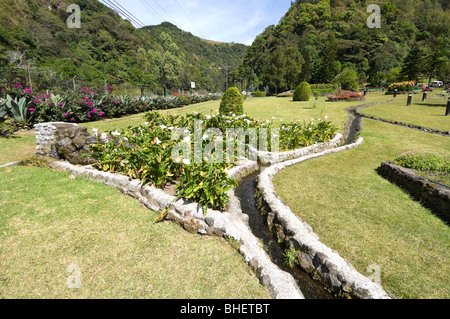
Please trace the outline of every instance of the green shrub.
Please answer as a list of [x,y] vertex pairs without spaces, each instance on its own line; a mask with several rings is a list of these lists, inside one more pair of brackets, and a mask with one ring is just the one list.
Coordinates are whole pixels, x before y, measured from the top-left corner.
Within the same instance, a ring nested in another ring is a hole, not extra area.
[[432,153],[414,151],[412,152],[407,152],[399,156],[394,162],[398,165],[402,167],[424,171],[435,171],[439,172],[450,173],[450,157],[441,157],[437,155]]
[[306,82],[302,82],[295,90],[293,100],[296,101],[309,101],[311,96],[311,89],[310,85]]
[[342,72],[337,75],[333,81],[334,85],[339,85],[344,89],[354,89],[354,85],[356,81],[357,83],[358,76],[356,71],[350,68],[345,68]]
[[252,93],[253,96],[256,97],[264,97],[268,94],[266,92],[262,92],[258,89],[257,91],[253,92]]
[[349,88],[354,91],[359,91],[359,86],[358,82],[354,82],[352,86]]
[[243,100],[242,96],[239,91],[236,87],[232,87],[227,90],[222,99],[219,110],[220,114],[225,115],[229,115],[234,114],[239,116],[244,114],[243,105]]

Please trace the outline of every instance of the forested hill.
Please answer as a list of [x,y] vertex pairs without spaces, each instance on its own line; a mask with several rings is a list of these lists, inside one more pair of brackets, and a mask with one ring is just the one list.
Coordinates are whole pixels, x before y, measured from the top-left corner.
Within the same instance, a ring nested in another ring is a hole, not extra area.
[[232,43],[223,43],[202,39],[180,29],[168,21],[156,26],[150,26],[143,28],[152,35],[152,42],[158,42],[158,38],[161,33],[165,33],[171,36],[173,42],[177,44],[185,58],[186,67],[184,76],[188,82],[189,79],[196,79],[196,86],[201,87],[212,86],[220,84],[219,89],[224,90],[227,68],[230,73],[239,68],[248,49],[247,45]]
[[[430,67],[426,68],[427,58],[432,59],[431,55],[436,54],[433,76],[443,78],[449,75],[448,64],[442,62],[448,61],[450,38],[450,13],[448,0],[377,0],[373,1],[355,0],[296,0],[277,26],[269,26],[255,41],[248,52],[240,72],[256,86],[269,86],[272,92],[295,88],[303,80],[313,83],[330,83],[342,69],[354,69],[359,76],[359,82],[364,84],[366,76],[370,76],[369,81],[376,85],[383,80],[397,80],[408,79],[415,80],[422,76],[429,76]],[[369,28],[366,21],[371,14],[366,12],[370,4],[378,4],[381,10],[381,28]]]
[[[155,61],[148,64],[149,70],[143,71],[143,58],[151,58],[153,53],[158,52],[164,53],[161,37],[161,33],[169,36],[179,51],[176,72],[170,81],[164,81],[169,88],[189,89],[191,82],[197,82],[197,88],[209,91],[224,90],[226,75],[220,67],[227,66],[231,69],[238,68],[248,47],[240,44],[223,44],[205,41],[179,29],[170,23],[164,23],[158,26],[137,29],[129,22],[123,19],[111,9],[96,0],[76,0],[81,9],[81,28],[68,28],[66,22],[71,14],[66,8],[74,2],[61,0],[1,0],[0,5],[0,85],[17,80],[26,81],[28,69],[35,87],[46,88],[57,85],[70,85],[74,79],[87,85],[104,83],[105,79],[108,84],[115,85],[126,83],[147,89],[163,88],[158,76]],[[22,61],[17,60],[12,64],[10,52],[21,53]]]

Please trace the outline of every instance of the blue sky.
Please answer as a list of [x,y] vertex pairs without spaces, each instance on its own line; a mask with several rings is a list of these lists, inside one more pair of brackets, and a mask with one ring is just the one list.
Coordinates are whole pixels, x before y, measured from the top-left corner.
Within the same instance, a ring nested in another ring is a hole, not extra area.
[[164,21],[168,21],[176,25],[180,28],[202,38],[215,41],[243,43],[249,46],[258,35],[263,32],[266,27],[273,24],[277,24],[290,7],[292,0],[176,0],[100,0],[111,8],[113,4],[119,4],[140,21],[133,23],[138,28],[140,22],[146,25],[157,25]]

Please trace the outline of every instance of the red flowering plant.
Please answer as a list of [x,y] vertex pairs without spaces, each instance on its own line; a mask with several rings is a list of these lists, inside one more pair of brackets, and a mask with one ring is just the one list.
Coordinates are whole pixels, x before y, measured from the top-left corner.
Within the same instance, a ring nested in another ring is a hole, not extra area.
[[329,96],[328,99],[328,101],[354,101],[363,100],[364,98],[364,94],[359,92],[343,91],[339,91],[334,94]]

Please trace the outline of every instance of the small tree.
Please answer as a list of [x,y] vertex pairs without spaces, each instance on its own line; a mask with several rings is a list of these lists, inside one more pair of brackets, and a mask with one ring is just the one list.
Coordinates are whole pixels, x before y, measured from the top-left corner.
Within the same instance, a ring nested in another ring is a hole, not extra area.
[[219,111],[220,111],[220,114],[225,115],[235,114],[236,115],[242,115],[244,114],[243,105],[243,100],[242,96],[239,91],[237,87],[232,87],[227,90],[222,99]]
[[310,85],[306,82],[302,82],[296,89],[294,93],[293,100],[296,101],[309,101],[311,96],[311,89]]

